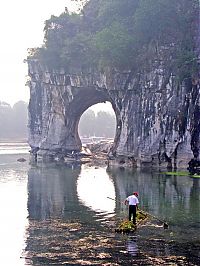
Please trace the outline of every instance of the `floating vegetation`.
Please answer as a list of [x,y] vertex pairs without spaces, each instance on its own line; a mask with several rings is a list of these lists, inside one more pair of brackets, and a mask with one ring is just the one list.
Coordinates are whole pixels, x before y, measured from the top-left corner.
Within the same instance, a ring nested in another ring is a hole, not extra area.
[[200,178],[200,175],[195,174],[190,177],[194,178]]
[[163,174],[177,176],[189,176],[189,173],[187,172],[164,172]]
[[200,175],[196,174],[191,174],[188,172],[183,172],[185,171],[181,172],[182,171],[178,172],[163,172],[160,174],[165,174],[171,176],[185,176],[195,178],[200,178]]
[[139,210],[138,209],[136,219],[136,223],[135,225],[132,221],[126,220],[121,222],[117,228],[116,227],[115,232],[120,233],[132,233],[136,231],[138,225],[145,221],[148,218],[148,214],[143,211]]
[[137,228],[137,226],[135,224],[134,225],[132,221],[126,220],[122,222],[121,222],[118,227],[118,228],[115,229],[115,232],[120,233],[127,233],[134,232]]

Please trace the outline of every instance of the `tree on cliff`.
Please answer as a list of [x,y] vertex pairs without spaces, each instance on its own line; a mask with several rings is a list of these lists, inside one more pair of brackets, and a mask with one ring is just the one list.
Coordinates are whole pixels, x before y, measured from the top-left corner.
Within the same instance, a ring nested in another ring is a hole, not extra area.
[[165,50],[170,49],[171,55],[169,62],[177,71],[182,79],[193,74],[196,69],[195,40],[194,37],[196,30],[195,20],[197,19],[199,8],[199,0],[178,0],[176,1],[166,0],[97,0],[83,1],[79,0],[83,5],[82,12],[70,14],[67,10],[58,17],[53,16],[45,22],[44,34],[44,43],[43,47],[32,50],[29,56],[31,58],[38,58],[50,67],[64,67],[66,71],[71,71],[75,68],[84,71],[93,68],[97,68],[104,69],[110,67],[123,70],[132,69],[137,66],[137,71],[156,60],[156,58],[160,58],[160,49]]

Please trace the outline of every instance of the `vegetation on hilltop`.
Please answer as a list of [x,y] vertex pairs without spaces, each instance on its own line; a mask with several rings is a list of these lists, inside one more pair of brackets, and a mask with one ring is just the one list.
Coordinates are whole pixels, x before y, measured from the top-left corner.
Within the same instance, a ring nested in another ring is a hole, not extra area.
[[53,16],[45,22],[44,35],[44,46],[36,49],[30,49],[29,58],[38,58],[50,67],[57,68],[63,67],[67,71],[71,71],[77,69],[84,71],[95,68],[102,69],[109,67],[124,70],[138,68],[145,65],[151,64],[162,57],[161,52],[170,49],[170,58],[168,53],[165,59],[169,61],[169,65],[173,67],[182,79],[192,75],[196,71],[197,65],[195,51],[195,40],[196,24],[199,8],[199,1],[195,0],[179,0],[175,1],[167,0],[92,0],[88,1],[84,1],[85,5],[80,13],[74,13],[70,14],[67,10],[59,16]]

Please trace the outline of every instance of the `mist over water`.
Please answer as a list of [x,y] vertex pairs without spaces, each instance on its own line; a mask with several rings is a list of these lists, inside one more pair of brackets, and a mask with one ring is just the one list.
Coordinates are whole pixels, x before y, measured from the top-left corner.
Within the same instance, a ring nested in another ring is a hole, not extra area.
[[17,154],[15,155],[22,154],[28,154],[29,152],[30,147],[29,147],[27,143],[13,142],[2,142],[4,143],[0,143],[0,155]]
[[[107,262],[114,263],[117,256],[121,258],[124,263],[130,263],[132,259],[141,257],[141,252],[158,257],[158,253],[164,256],[174,255],[185,256],[199,256],[200,197],[200,180],[181,176],[168,176],[158,173],[137,170],[133,171],[116,169],[107,169],[107,165],[99,167],[88,165],[41,164],[29,165],[28,147],[25,152],[25,145],[18,146],[3,144],[0,151],[5,153],[0,155],[0,229],[1,233],[0,244],[0,265],[53,265],[53,261],[59,265],[65,261],[69,265],[87,265],[79,263],[81,259],[85,263],[92,260],[89,253],[80,249],[85,242],[88,246],[92,243],[91,249],[100,254],[102,258],[94,257],[96,265]],[[133,237],[117,235],[114,233],[115,223],[127,217],[127,209],[123,202],[125,198],[135,190],[139,191],[140,208],[145,210],[168,222],[170,229],[166,230],[152,226],[140,228]],[[164,244],[151,242],[154,238],[176,243],[176,247],[164,248]],[[16,160],[21,156],[28,161],[21,163]],[[192,246],[194,252],[188,250],[188,243]],[[144,241],[152,244],[144,246]],[[182,249],[177,249],[177,245],[182,245]],[[95,245],[99,241],[99,246]]]
[[28,160],[28,149],[27,144],[9,143],[1,143],[0,146],[0,237],[0,265],[25,265],[25,260],[21,258],[20,259],[22,251],[25,247],[25,240],[26,238],[25,233],[25,229],[28,224],[28,220],[27,218],[28,214],[27,205],[27,179],[28,163],[27,161],[22,164],[20,164],[17,160],[21,155]]

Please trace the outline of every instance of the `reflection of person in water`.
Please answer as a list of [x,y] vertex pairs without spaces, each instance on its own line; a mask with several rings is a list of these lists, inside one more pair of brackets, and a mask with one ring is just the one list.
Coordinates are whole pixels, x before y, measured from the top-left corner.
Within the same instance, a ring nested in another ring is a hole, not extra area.
[[133,238],[134,237],[130,237],[127,242],[127,249],[128,253],[132,255],[133,256],[137,256],[138,250],[137,243],[135,237]]
[[126,198],[125,202],[126,206],[128,203],[129,207],[129,221],[131,221],[133,215],[133,222],[135,225],[136,221],[136,214],[137,206],[139,203],[138,198],[138,194],[137,192],[133,192],[133,195],[130,195],[130,196]]

